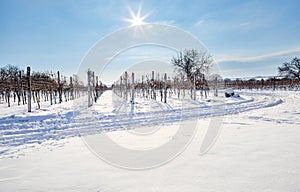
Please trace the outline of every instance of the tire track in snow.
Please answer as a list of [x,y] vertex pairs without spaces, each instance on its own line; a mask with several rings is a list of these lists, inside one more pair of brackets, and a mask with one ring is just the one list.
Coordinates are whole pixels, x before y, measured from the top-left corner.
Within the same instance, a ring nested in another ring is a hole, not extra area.
[[[240,100],[229,103],[218,103],[210,105],[204,105],[203,103],[186,100],[179,101],[181,100],[169,98],[170,104],[167,104],[155,101],[164,110],[160,111],[146,112],[138,112],[133,115],[131,115],[124,113],[108,113],[110,114],[99,112],[94,110],[93,113],[87,114],[88,111],[83,110],[74,112],[68,111],[66,113],[52,114],[43,116],[31,117],[23,117],[13,116],[5,117],[0,119],[0,146],[6,147],[0,154],[0,156],[10,152],[6,148],[20,146],[28,144],[40,144],[45,141],[52,140],[59,140],[67,138],[110,131],[118,130],[131,129],[137,126],[157,126],[162,124],[167,124],[196,118],[205,117],[234,114],[257,109],[274,106],[282,103],[283,100],[264,95],[264,98],[259,97],[246,100]],[[175,106],[177,101],[177,103],[183,102],[182,107]],[[190,105],[186,105],[189,101]],[[98,103],[97,105],[102,105]]]

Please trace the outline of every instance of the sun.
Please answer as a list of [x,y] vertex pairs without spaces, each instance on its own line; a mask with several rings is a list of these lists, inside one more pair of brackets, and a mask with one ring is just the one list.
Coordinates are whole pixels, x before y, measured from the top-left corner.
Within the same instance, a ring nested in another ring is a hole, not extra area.
[[124,19],[125,21],[130,23],[131,25],[129,26],[136,26],[145,24],[147,23],[143,21],[149,16],[149,13],[145,15],[141,16],[141,7],[140,5],[137,12],[136,15],[130,7],[128,8],[129,10],[129,12],[131,16],[131,18],[126,18]]

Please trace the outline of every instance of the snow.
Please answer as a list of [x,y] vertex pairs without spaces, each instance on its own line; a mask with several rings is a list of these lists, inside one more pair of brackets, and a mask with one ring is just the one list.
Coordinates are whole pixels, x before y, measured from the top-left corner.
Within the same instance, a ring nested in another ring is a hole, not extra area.
[[[300,98],[300,92],[286,91],[264,91],[248,90],[235,92],[241,97],[225,98],[221,92],[219,97],[210,96],[209,101],[197,94],[197,101],[190,100],[188,94],[185,99],[167,98],[168,104],[157,101],[136,98],[134,107],[129,103],[124,103],[110,91],[106,91],[97,103],[90,109],[85,108],[87,99],[83,97],[73,102],[65,102],[51,106],[48,102],[41,103],[42,111],[34,108],[32,113],[26,113],[27,107],[14,104],[9,108],[4,104],[0,104],[0,191],[273,191],[300,191],[300,111],[297,102]],[[178,156],[170,161],[153,169],[139,170],[131,170],[113,166],[97,157],[87,145],[85,138],[104,134],[108,134],[114,141],[127,148],[138,150],[152,149],[177,139],[174,135],[179,128],[180,123],[188,125],[192,124],[196,121],[197,125],[195,133],[186,147]],[[221,117],[222,128],[213,147],[206,154],[200,155],[200,148],[211,121],[216,117]],[[94,127],[96,121],[101,127],[100,131]],[[147,137],[140,137],[146,133]]]
[[229,88],[224,91],[229,94],[234,94],[234,92],[232,88]]

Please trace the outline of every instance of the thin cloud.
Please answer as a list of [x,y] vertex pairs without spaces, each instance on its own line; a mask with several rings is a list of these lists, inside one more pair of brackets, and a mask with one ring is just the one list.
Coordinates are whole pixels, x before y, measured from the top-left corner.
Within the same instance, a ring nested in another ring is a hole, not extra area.
[[244,23],[240,23],[239,26],[239,27],[244,28],[245,28],[249,27],[250,23],[248,22],[242,22]]
[[262,55],[258,56],[246,57],[229,57],[231,56],[225,57],[227,56],[214,60],[217,62],[251,62],[260,61],[273,58],[285,56],[288,56],[292,54],[300,54],[300,47],[296,47],[296,48],[286,50],[278,52]]
[[153,22],[156,24],[166,25],[173,26],[177,26],[177,22],[176,24],[175,20],[161,20]]
[[269,77],[276,76],[277,72],[276,70],[277,68],[273,66],[265,66],[257,68],[258,67],[251,68],[250,66],[247,68],[222,69],[221,72],[223,78],[244,78],[248,79],[256,77]]
[[205,19],[202,19],[198,20],[195,24],[195,26],[199,26],[203,24],[205,21]]

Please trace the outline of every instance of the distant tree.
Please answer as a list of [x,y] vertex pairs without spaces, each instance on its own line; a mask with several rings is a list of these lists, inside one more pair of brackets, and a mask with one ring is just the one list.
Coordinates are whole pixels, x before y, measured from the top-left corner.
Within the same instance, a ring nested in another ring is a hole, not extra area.
[[7,66],[0,68],[0,76],[1,88],[10,89],[16,87],[17,80],[20,69],[16,66],[11,65],[7,65]]
[[212,75],[208,76],[208,80],[213,81],[217,80],[218,81],[222,81],[223,79],[221,75],[217,74],[210,74]]
[[296,57],[289,62],[285,62],[281,67],[278,67],[278,69],[279,75],[284,77],[292,79],[296,79],[300,80],[300,59]]
[[206,73],[207,73],[211,66],[213,60],[211,59],[211,55],[210,55],[205,52],[200,52],[194,49],[190,49],[192,50],[185,50],[181,51],[178,55],[171,60],[172,64],[177,68],[179,72],[183,72],[186,76],[187,79],[191,81],[193,80],[193,75],[195,72],[195,74],[200,76]]
[[227,78],[224,79],[225,84],[228,84],[232,82],[231,79]]

